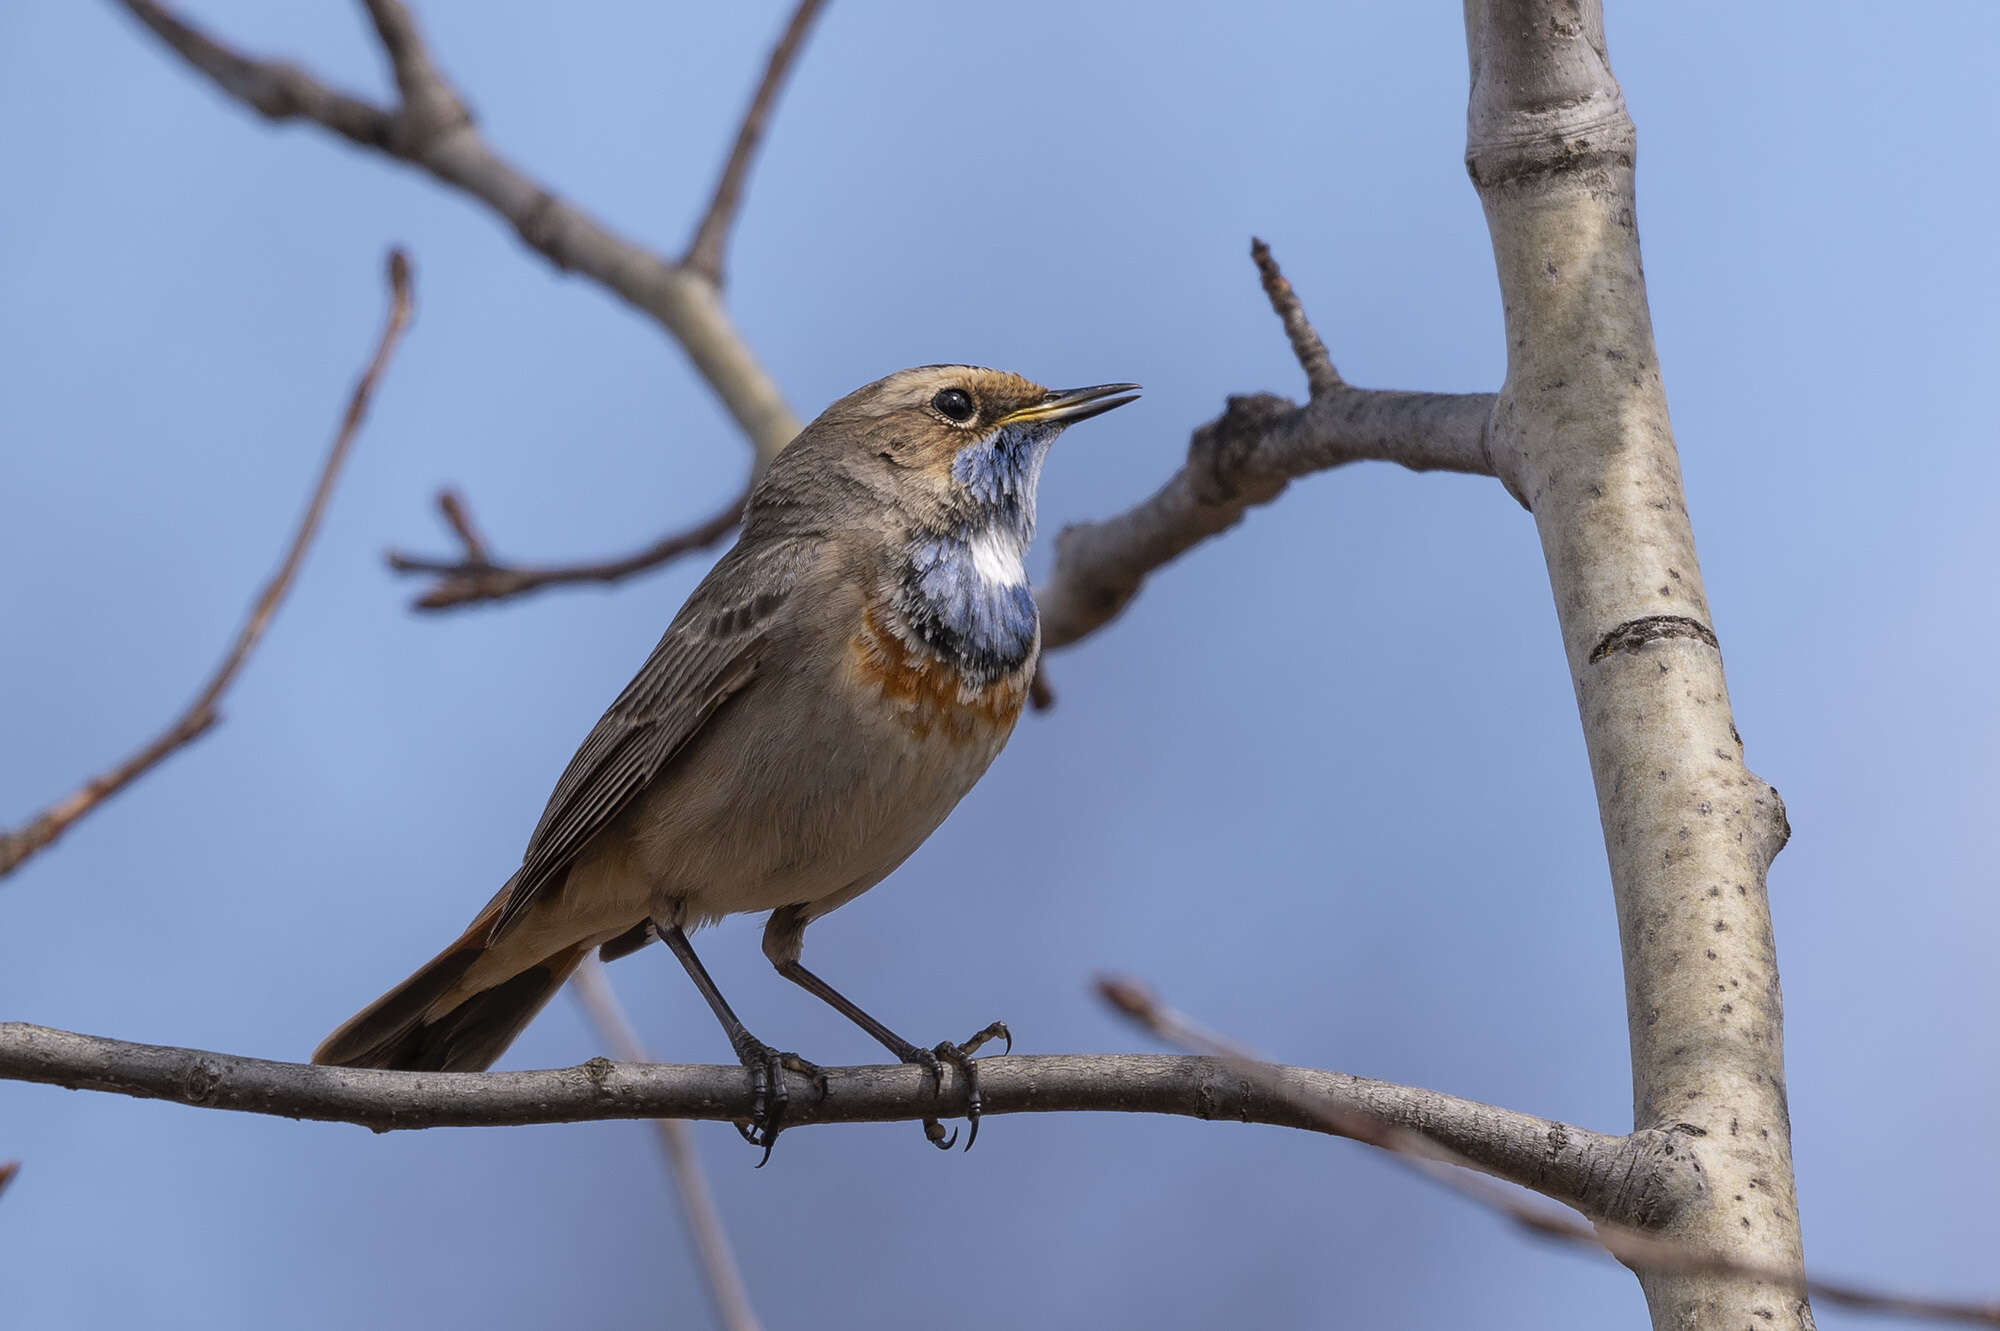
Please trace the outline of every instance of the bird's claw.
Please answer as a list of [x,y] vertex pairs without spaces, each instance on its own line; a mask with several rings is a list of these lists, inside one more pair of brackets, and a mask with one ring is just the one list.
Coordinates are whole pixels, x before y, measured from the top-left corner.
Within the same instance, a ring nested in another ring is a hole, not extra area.
[[750,1075],[752,1095],[751,1117],[747,1123],[739,1122],[735,1125],[740,1135],[753,1146],[761,1147],[763,1153],[756,1167],[761,1169],[768,1161],[777,1139],[783,1130],[785,1113],[789,1103],[789,1091],[784,1075],[787,1070],[799,1073],[812,1082],[821,1099],[827,1094],[828,1084],[825,1070],[794,1053],[780,1051],[751,1038],[738,1051],[739,1058]]
[[[969,1151],[977,1138],[983,1107],[976,1062],[973,1056],[977,1050],[995,1038],[1004,1039],[1006,1051],[1011,1052],[1011,1033],[1005,1023],[996,1020],[961,1044],[942,1042],[930,1050],[915,1049],[906,1061],[920,1065],[932,1079],[936,1095],[943,1092],[942,1064],[950,1063],[964,1079],[967,1087],[967,1128],[965,1149]],[[958,1131],[954,1128],[948,1137],[941,1123],[936,1118],[927,1118],[922,1122],[926,1138],[941,1150],[950,1150],[957,1141]]]

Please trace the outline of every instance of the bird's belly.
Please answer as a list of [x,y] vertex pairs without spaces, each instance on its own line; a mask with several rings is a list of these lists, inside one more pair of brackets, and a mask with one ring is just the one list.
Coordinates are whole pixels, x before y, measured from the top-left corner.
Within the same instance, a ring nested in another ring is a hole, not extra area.
[[1014,700],[950,694],[934,681],[870,673],[866,659],[853,653],[847,660],[825,662],[825,673],[765,681],[771,692],[754,707],[724,709],[668,779],[647,795],[635,849],[654,890],[655,909],[672,911],[691,927],[739,912],[768,910],[851,894],[877,882],[915,851],[983,774],[1010,734],[1027,681],[1021,680]]

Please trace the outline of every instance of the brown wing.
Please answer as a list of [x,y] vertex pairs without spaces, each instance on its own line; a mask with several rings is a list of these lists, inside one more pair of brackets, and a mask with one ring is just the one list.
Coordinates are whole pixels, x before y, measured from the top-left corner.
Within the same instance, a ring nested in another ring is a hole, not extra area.
[[492,928],[495,937],[542,892],[558,882],[585,846],[658,776],[718,709],[753,678],[773,627],[789,599],[803,553],[796,542],[764,543],[749,549],[739,542],[694,591],[642,668],[592,730],[558,782]]

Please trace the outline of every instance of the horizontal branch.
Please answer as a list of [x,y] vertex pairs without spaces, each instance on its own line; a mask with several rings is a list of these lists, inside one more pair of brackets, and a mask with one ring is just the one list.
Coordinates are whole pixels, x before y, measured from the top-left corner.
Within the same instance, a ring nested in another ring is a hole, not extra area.
[[192,701],[163,731],[113,768],[93,777],[16,831],[0,831],[0,877],[4,877],[65,833],[71,826],[179,750],[208,732],[219,720],[218,704],[236,680],[290,589],[319,526],[342,467],[364,419],[375,388],[409,322],[411,309],[410,264],[402,250],[391,250],[388,261],[389,310],[371,358],[353,388],[341,424],[321,466],[311,495],[278,567],[256,598],[228,651]]
[[1487,427],[1496,399],[1494,394],[1443,394],[1359,389],[1342,381],[1294,293],[1260,240],[1251,247],[1264,288],[1306,375],[1312,397],[1303,407],[1271,393],[1231,397],[1222,415],[1193,431],[1186,463],[1152,496],[1116,518],[1066,527],[1056,539],[1056,562],[1046,583],[1036,589],[1046,649],[1072,644],[1116,617],[1139,591],[1149,573],[1239,522],[1250,508],[1276,499],[1293,479],[1358,461],[1385,460],[1415,471],[1439,470],[1507,478],[1487,449]]
[[1046,582],[1036,589],[1046,649],[1071,645],[1115,618],[1138,593],[1148,575],[1196,545],[1235,526],[1250,508],[1274,500],[1292,479],[1362,460],[1389,461],[1415,471],[1440,470],[1480,475],[1496,474],[1483,446],[1484,430],[1495,399],[1491,394],[1427,394],[1341,387],[1302,406],[1271,394],[1231,397],[1224,414],[1194,431],[1186,464],[1150,497],[1118,517],[1066,527],[1057,537],[1055,564]]
[[[420,1073],[326,1067],[119,1041],[18,1022],[0,1023],[0,1078],[174,1101],[183,1105],[361,1125],[378,1131],[648,1118],[742,1121],[751,1113],[751,1092],[741,1066],[634,1064],[598,1059],[566,1069],[476,1073]],[[1076,1054],[994,1056],[979,1061],[984,1114],[1079,1112],[1152,1113],[1266,1124],[1349,1136],[1323,1110],[1361,1115],[1419,1133],[1489,1173],[1591,1212],[1644,1221],[1676,1199],[1634,1184],[1651,1176],[1663,1134],[1614,1137],[1432,1091],[1312,1069],[1271,1065],[1267,1078],[1249,1078],[1220,1058]],[[939,1092],[921,1067],[896,1065],[828,1069],[828,1092],[822,1100],[803,1078],[794,1077],[786,1123],[901,1122],[964,1113],[965,1085],[947,1064]]]

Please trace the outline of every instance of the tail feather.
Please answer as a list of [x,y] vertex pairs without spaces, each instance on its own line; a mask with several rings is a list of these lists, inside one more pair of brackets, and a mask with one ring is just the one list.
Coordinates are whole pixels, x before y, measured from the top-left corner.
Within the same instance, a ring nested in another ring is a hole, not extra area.
[[489,949],[492,911],[483,911],[462,936],[417,972],[334,1031],[312,1053],[315,1064],[420,1071],[483,1070],[498,1058],[575,970],[589,947],[572,946],[440,1008]]

